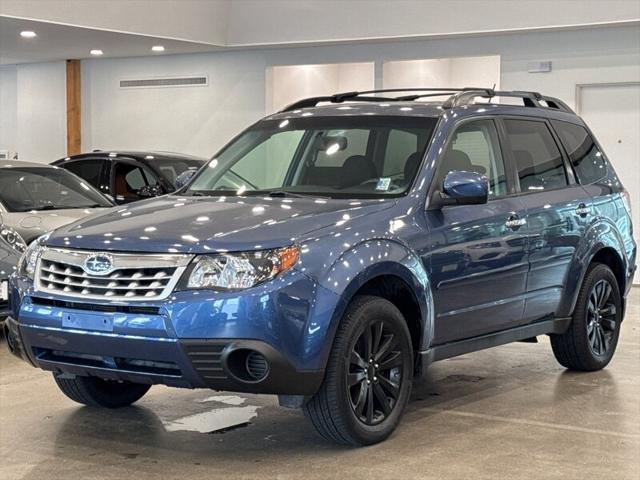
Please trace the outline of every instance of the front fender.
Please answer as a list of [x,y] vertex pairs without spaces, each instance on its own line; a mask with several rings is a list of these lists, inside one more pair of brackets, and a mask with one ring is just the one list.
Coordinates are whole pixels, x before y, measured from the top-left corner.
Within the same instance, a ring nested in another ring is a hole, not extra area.
[[601,217],[589,226],[575,252],[565,283],[565,291],[558,312],[558,316],[572,316],[576,304],[579,291],[587,271],[588,267],[597,253],[604,248],[611,248],[616,252],[623,264],[626,273],[629,262],[624,246],[624,241],[614,223],[607,218]]
[[327,359],[339,324],[349,303],[364,284],[377,277],[384,275],[392,275],[400,278],[413,290],[421,312],[420,318],[422,335],[420,346],[421,351],[428,347],[433,336],[433,299],[428,274],[419,257],[401,243],[387,239],[365,241],[352,247],[346,251],[316,280],[321,288],[318,289],[318,305],[322,305],[324,296],[337,295],[339,299],[331,315],[331,319],[326,326],[324,359]]

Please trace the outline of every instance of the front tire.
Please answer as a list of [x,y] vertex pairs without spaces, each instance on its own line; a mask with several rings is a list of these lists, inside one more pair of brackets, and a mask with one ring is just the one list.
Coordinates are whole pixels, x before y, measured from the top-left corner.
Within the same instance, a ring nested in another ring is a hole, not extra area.
[[372,296],[358,296],[350,304],[338,329],[328,363],[323,384],[320,389],[304,406],[304,412],[320,435],[329,441],[356,446],[370,445],[383,441],[396,429],[409,398],[412,384],[414,358],[411,338],[405,319],[395,305],[385,299]]
[[567,369],[579,371],[595,371],[604,368],[611,360],[615,352],[618,340],[622,318],[622,302],[619,287],[615,276],[609,267],[603,264],[596,263],[589,267],[579,293],[576,305],[570,326],[564,334],[555,334],[550,336],[552,348],[557,361]]
[[92,407],[100,407],[113,409],[128,406],[134,403],[144,396],[150,388],[150,385],[141,384],[126,382],[106,381],[95,377],[84,377],[78,376],[71,378],[54,374],[54,378],[61,391],[69,398],[78,403]]

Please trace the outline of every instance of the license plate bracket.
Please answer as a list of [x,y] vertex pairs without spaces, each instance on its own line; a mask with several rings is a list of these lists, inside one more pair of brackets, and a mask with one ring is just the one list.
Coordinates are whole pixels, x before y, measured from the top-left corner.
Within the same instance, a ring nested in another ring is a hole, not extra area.
[[64,312],[62,320],[62,326],[65,328],[71,328],[85,330],[91,330],[107,332],[113,332],[113,320],[112,316],[104,314],[74,313]]

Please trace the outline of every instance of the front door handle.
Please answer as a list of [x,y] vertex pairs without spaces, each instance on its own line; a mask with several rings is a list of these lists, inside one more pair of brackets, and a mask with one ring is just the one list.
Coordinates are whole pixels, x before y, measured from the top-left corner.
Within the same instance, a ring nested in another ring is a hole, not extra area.
[[576,214],[580,216],[580,217],[584,217],[588,215],[590,213],[591,209],[583,203],[580,203],[578,207],[575,210]]
[[517,230],[521,227],[525,225],[526,225],[526,220],[525,218],[521,218],[517,215],[511,215],[505,223],[505,226],[513,230]]

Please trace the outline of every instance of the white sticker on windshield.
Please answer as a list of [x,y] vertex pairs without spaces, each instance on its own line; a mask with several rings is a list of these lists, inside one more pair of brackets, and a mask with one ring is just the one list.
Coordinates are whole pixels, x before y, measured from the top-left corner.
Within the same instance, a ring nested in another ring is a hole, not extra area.
[[390,188],[391,178],[389,177],[384,177],[379,179],[376,188],[376,190],[381,191],[386,191]]

